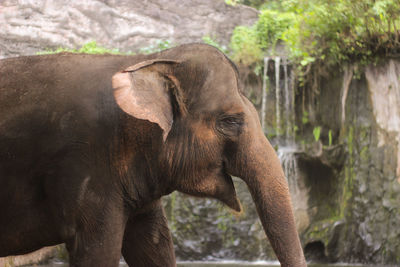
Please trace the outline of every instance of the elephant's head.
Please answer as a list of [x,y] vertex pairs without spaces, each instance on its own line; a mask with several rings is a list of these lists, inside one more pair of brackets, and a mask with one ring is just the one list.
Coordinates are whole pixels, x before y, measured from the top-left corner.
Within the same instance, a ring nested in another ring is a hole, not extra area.
[[294,220],[288,186],[277,155],[262,131],[257,112],[251,103],[242,93],[239,85],[237,68],[223,53],[208,45],[196,44],[182,46],[153,55],[147,60],[114,75],[113,79],[114,95],[119,106],[127,113],[137,118],[151,121],[159,125],[163,132],[162,136],[164,144],[160,158],[164,171],[165,179],[169,179],[172,188],[191,195],[217,198],[236,211],[241,209],[230,174],[239,177],[245,181],[255,202],[261,222],[282,266],[306,266]]

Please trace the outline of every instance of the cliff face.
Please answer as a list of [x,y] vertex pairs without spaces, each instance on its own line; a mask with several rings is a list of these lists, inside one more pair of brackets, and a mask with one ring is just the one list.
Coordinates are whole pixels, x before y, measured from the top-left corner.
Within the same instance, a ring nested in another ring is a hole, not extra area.
[[96,0],[74,1],[62,0],[28,1],[6,0],[0,2],[0,57],[34,54],[45,49],[52,49],[60,47],[77,48],[90,41],[95,40],[101,45],[110,48],[117,48],[122,52],[132,51],[136,52],[141,48],[156,44],[159,40],[170,41],[174,44],[181,44],[191,42],[201,42],[203,36],[211,36],[224,45],[228,45],[233,28],[238,25],[251,25],[257,18],[257,10],[243,6],[230,6],[225,4],[223,0],[193,0],[189,1],[143,0],[134,1],[122,0]]
[[[306,128],[322,127],[320,143],[325,145],[316,153],[307,149],[298,157],[302,179],[306,185],[308,200],[309,227],[302,234],[307,253],[319,250],[321,254],[331,260],[396,264],[400,262],[400,192],[400,109],[400,60],[386,59],[376,66],[371,65],[362,70],[350,65],[343,73],[334,74],[321,81],[319,95],[306,98],[310,113],[314,114]],[[329,129],[333,135],[333,144],[329,146],[328,133]],[[308,138],[306,134],[297,138],[302,139]]]
[[349,200],[349,207],[345,217],[349,223],[344,235],[346,244],[341,252],[345,258],[364,261],[400,263],[400,224],[400,129],[399,125],[400,115],[400,61],[389,60],[377,67],[371,66],[367,67],[360,80],[350,85],[348,99],[346,103],[346,111],[348,115],[346,126],[343,131],[348,147],[348,157],[344,175],[348,182],[347,186],[350,193]]

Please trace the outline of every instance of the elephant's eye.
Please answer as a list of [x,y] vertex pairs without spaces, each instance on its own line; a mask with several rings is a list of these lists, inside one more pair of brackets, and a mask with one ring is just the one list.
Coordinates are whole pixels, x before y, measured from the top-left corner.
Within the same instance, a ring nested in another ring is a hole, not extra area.
[[236,125],[238,125],[242,123],[243,122],[239,119],[235,117],[226,117],[228,118],[223,118],[221,121],[225,124],[229,126]]
[[240,134],[244,123],[243,113],[238,113],[240,114],[235,114],[225,115],[221,116],[217,122],[217,129],[223,134],[229,136],[236,136]]

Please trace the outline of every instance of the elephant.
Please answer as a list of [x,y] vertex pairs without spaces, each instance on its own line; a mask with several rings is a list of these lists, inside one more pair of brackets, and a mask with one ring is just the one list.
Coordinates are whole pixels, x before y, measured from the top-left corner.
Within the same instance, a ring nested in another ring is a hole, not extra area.
[[160,198],[176,190],[193,196],[217,199],[235,211],[242,210],[231,177],[237,176],[246,183],[254,201],[261,223],[278,259],[282,266],[298,267],[307,266],[295,224],[288,186],[277,155],[261,128],[256,109],[244,95],[236,66],[226,55],[212,46],[193,43],[146,55],[96,55],[65,53],[8,58],[0,61],[0,256],[24,254],[46,246],[65,243],[71,266],[118,266],[122,254],[129,266],[177,266],[171,235]]

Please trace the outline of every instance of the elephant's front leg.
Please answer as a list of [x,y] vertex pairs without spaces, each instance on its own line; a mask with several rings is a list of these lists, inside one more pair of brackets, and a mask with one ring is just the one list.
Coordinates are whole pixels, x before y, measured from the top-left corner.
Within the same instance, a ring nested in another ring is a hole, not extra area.
[[105,207],[101,215],[99,214],[93,215],[87,214],[88,217],[82,219],[86,222],[82,226],[77,228],[76,233],[72,239],[65,243],[69,254],[70,267],[96,267],[100,266],[105,267],[118,267],[121,256],[121,251],[124,232],[127,219],[122,208],[114,207],[109,208]]
[[176,266],[175,254],[171,235],[168,226],[166,217],[160,200],[157,200],[149,205],[142,211],[140,213],[130,217],[126,225],[123,244],[122,253],[129,266],[142,267],[172,267]]

